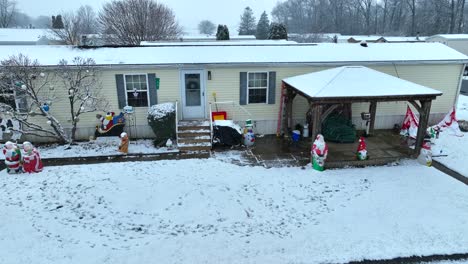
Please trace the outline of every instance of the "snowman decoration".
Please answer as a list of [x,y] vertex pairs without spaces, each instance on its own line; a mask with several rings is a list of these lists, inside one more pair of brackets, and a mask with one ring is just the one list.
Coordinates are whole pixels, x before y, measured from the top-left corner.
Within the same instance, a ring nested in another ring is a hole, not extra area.
[[254,145],[255,141],[255,135],[253,131],[252,126],[251,120],[247,120],[246,122],[246,126],[244,129],[243,137],[244,139],[244,145],[248,147],[250,147]]
[[360,160],[367,160],[369,158],[367,154],[367,148],[366,144],[365,139],[364,137],[360,137],[359,142],[358,148],[357,151],[357,159]]
[[328,153],[328,147],[326,143],[325,142],[323,135],[319,134],[318,134],[313,144],[311,151],[312,161],[312,165],[315,170],[319,171],[323,171],[324,169],[325,163]]
[[432,165],[432,157],[431,142],[431,138],[428,134],[424,139],[420,153],[417,159],[419,163],[420,163],[429,167]]

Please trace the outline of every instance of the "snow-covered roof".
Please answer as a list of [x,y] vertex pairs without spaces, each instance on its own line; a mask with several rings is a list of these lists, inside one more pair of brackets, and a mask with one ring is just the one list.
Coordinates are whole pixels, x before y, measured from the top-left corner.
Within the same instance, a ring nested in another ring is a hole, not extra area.
[[31,46],[0,46],[0,60],[6,59],[13,55],[22,54],[37,60],[40,64],[48,66],[57,65],[61,59],[71,61],[76,57],[93,58],[98,65],[172,65],[177,66],[185,64],[222,64],[226,65],[245,64],[251,65],[256,64],[266,65],[289,64],[303,65],[344,64],[405,63],[419,64],[424,63],[464,63],[468,62],[467,56],[440,43],[413,43],[369,44],[368,47],[363,47],[358,44],[344,44],[325,43],[312,45],[234,46],[179,46],[157,47],[142,47],[96,48],[84,49],[68,46],[59,46],[51,45],[41,46],[37,45]]
[[374,35],[342,35],[336,37],[340,40],[347,40],[351,38],[352,38],[357,41],[365,40],[368,41],[375,41],[381,38],[382,38],[382,36]]
[[443,94],[440,91],[407,81],[375,70],[361,66],[344,66],[327,70],[301,75],[284,79],[283,81],[296,89],[300,92],[312,98],[341,98],[345,97],[352,98],[387,97],[414,96],[435,96]]
[[258,45],[279,45],[298,44],[294,41],[282,40],[260,40],[234,41],[228,40],[226,41],[207,41],[183,42],[179,41],[175,42],[150,41],[143,41],[139,44],[142,46],[227,46]]
[[425,41],[425,38],[427,37],[408,37],[390,36],[384,36],[383,38],[388,42],[416,42],[420,41],[421,42]]
[[468,34],[440,34],[436,35],[433,36],[429,37],[428,36],[428,41],[429,40],[434,37],[439,37],[447,39],[456,40],[468,40]]
[[[216,36],[214,35],[194,35],[190,34],[192,35],[184,35],[180,38],[178,38],[182,41],[216,41]],[[230,38],[231,41],[242,40],[256,40],[256,37],[253,35],[231,35]]]
[[48,37],[49,35],[47,29],[26,29],[6,28],[1,28],[0,31],[0,43],[5,42],[11,43],[16,42],[21,42],[32,43],[37,41],[43,37]]

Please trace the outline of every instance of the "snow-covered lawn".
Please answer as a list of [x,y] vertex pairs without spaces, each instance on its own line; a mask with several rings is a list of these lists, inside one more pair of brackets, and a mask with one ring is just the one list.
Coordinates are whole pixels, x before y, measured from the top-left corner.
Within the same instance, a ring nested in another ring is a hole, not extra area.
[[[436,157],[435,159],[450,168],[454,170],[467,177],[468,177],[468,133],[462,133],[465,135],[462,137],[454,136],[451,131],[446,131],[448,132],[441,133],[439,138],[435,144],[432,148],[434,155],[448,155],[446,156]],[[457,119],[462,120],[468,120],[468,96],[460,95],[456,113]]]
[[143,162],[53,167],[46,167],[43,173],[31,175],[7,175],[5,171],[0,172],[0,263],[260,263],[332,263],[363,259],[377,259],[416,255],[468,253],[468,194],[466,186],[433,168],[421,166],[414,161],[406,161],[403,165],[360,169],[330,170],[320,173],[310,169],[290,168],[268,169],[257,167],[238,166],[215,159]]
[[[53,144],[49,146],[38,146],[38,151],[39,149],[42,158],[61,158],[84,157],[100,156],[119,155],[124,155],[118,151],[119,139],[118,137],[110,137],[108,138],[100,138],[96,141],[80,142],[68,149],[62,145]],[[153,140],[136,140],[134,141],[130,141],[129,150],[129,155],[134,154],[154,154],[178,152],[178,149],[169,149],[165,147],[159,148],[154,147]],[[4,160],[4,156],[2,152],[0,152],[0,160]]]

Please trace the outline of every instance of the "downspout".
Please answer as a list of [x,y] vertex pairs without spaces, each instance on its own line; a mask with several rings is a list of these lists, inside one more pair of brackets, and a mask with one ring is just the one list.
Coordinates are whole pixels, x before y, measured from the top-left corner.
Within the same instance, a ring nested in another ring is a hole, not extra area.
[[465,71],[465,67],[468,65],[464,64],[463,65],[463,66],[461,70],[459,82],[456,94],[454,101],[454,105],[453,105],[456,109],[456,106],[458,102],[459,97],[462,85],[464,72]]

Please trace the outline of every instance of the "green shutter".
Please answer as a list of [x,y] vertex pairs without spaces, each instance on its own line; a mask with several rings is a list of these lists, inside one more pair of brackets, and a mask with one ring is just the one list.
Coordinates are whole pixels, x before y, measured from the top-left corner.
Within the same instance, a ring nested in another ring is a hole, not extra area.
[[276,86],[276,72],[269,72],[269,79],[268,96],[268,104],[275,104]]
[[239,104],[242,105],[246,105],[247,103],[247,72],[240,72],[240,100]]
[[151,106],[157,104],[157,95],[156,78],[156,74],[152,73],[150,74],[148,74],[149,92],[149,101],[150,99],[149,106]]
[[126,93],[125,89],[124,78],[123,74],[116,74],[115,76],[116,80],[116,84],[118,100],[118,104],[120,109],[122,109],[127,105],[126,98]]

